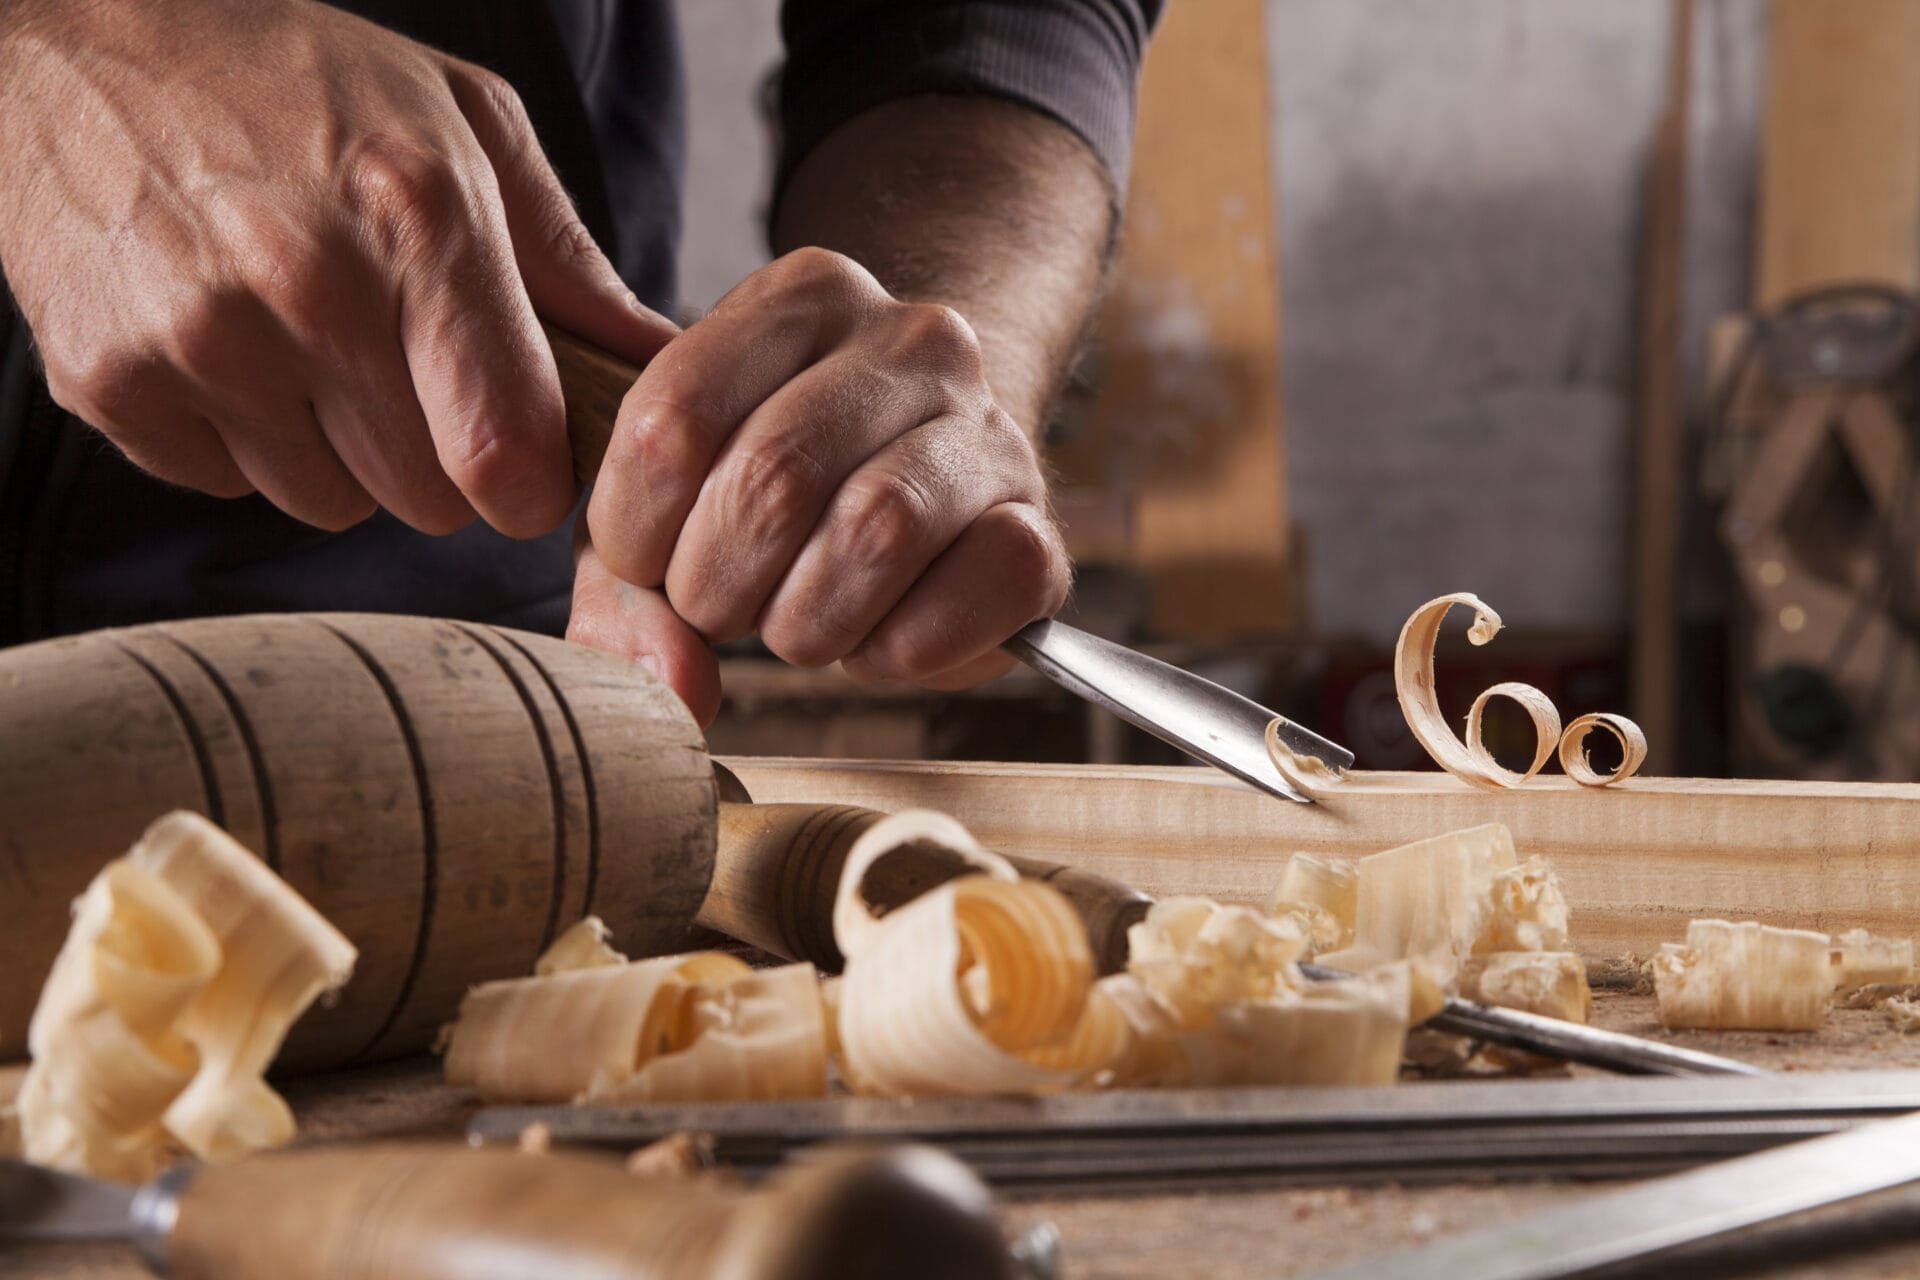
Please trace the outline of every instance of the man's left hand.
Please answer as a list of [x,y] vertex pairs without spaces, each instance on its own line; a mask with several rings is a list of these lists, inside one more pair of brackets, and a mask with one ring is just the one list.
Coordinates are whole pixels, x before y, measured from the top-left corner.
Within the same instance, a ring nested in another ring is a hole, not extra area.
[[569,637],[648,662],[706,723],[718,708],[718,672],[708,645],[758,633],[773,654],[804,668],[840,662],[856,679],[901,679],[934,688],[960,688],[993,677],[1011,664],[997,646],[1027,622],[1055,613],[1068,594],[1070,564],[1048,507],[1046,482],[1033,444],[993,397],[972,327],[949,307],[894,300],[858,263],[823,249],[800,249],[755,272],[654,358],[626,397],[587,512],[592,545],[581,544]]

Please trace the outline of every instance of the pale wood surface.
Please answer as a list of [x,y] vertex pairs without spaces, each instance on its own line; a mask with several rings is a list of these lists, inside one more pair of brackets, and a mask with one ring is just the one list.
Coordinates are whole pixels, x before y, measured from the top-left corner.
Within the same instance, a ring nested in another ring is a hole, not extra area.
[[715,789],[699,732],[677,697],[631,662],[542,636],[430,619],[340,614],[209,619],[100,632],[11,649],[0,655],[0,1059],[20,1054],[32,1005],[68,926],[68,905],[106,861],[123,853],[153,819],[175,807],[199,811],[231,830],[354,941],[361,959],[339,1002],[300,1022],[289,1043],[287,1059],[313,1067],[423,1048],[470,982],[525,972],[556,931],[589,910],[606,917],[618,944],[636,954],[683,948],[713,868]]
[[1682,937],[1690,918],[1721,916],[1832,931],[1858,926],[1901,936],[1920,932],[1920,785],[1639,778],[1602,790],[1583,789],[1560,777],[1543,777],[1512,790],[1482,789],[1436,773],[1357,773],[1309,807],[1277,801],[1209,769],[1170,767],[806,761],[737,757],[726,760],[757,800],[849,803],[885,810],[925,806],[951,813],[995,850],[1078,865],[1160,896],[1189,892],[1264,905],[1292,850],[1359,856],[1440,832],[1495,821],[1507,823],[1521,853],[1550,856],[1574,911],[1574,939],[1590,958],[1649,952]]
[[1281,392],[1279,267],[1273,227],[1265,0],[1208,0],[1170,7],[1145,57],[1119,270],[1099,328],[1105,375],[1085,447],[1060,458],[1072,479],[1133,494],[1130,562],[1149,578],[1151,625],[1163,637],[1205,638],[1272,630],[1290,621],[1289,534]]
[[1774,0],[1770,13],[1766,114],[1759,197],[1755,302],[1764,309],[1806,289],[1837,282],[1876,281],[1911,290],[1920,285],[1920,7],[1909,0]]
[[[1535,1181],[1487,1185],[1393,1186],[1263,1189],[1152,1196],[1046,1198],[1009,1203],[1003,1217],[1013,1231],[1046,1219],[1064,1234],[1065,1280],[1276,1280],[1564,1203],[1615,1184]],[[469,1094],[442,1085],[431,1060],[413,1060],[288,1082],[306,1142],[455,1137],[475,1107]],[[1703,1032],[1673,1033],[1671,1040],[1780,1069],[1920,1068],[1920,1036],[1893,1035],[1879,1012],[1836,1010],[1825,1029],[1814,1035]],[[1920,1272],[1920,1244],[1856,1247],[1844,1256],[1811,1258],[1790,1251],[1803,1226],[1759,1236],[1739,1256],[1742,1270],[1688,1267],[1689,1280],[1735,1274],[1776,1280],[1904,1280]],[[73,1280],[131,1280],[146,1275],[124,1250],[108,1247],[0,1248],[0,1277],[65,1275]],[[1657,1034],[1650,998],[1603,990],[1597,994],[1596,1022],[1636,1034]],[[1911,1195],[1895,1200],[1909,1215],[1920,1210],[1920,1200]],[[1867,1221],[1864,1204],[1842,1212],[1850,1220]]]

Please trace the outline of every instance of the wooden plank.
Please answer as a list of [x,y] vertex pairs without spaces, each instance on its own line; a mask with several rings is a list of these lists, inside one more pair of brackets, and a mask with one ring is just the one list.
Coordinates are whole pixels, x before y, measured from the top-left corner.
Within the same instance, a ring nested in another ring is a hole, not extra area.
[[1762,164],[1755,290],[1756,304],[1766,309],[1806,289],[1843,281],[1876,281],[1910,289],[1920,286],[1920,5],[1907,0],[1775,0],[1771,8],[1764,151]]
[[1691,0],[1672,0],[1668,91],[1650,168],[1643,246],[1634,432],[1634,509],[1630,673],[1632,714],[1648,735],[1649,753],[1644,770],[1651,775],[1672,774],[1676,765],[1679,566],[1683,501],[1682,411],[1680,357],[1681,285],[1684,263],[1686,147],[1693,7]]
[[1150,625],[1163,638],[1205,639],[1275,630],[1288,620],[1292,605],[1279,360],[1280,310],[1274,229],[1264,0],[1210,0],[1170,6],[1145,60],[1120,270],[1100,323],[1106,373],[1084,449],[1058,458],[1071,478],[1134,490],[1129,560],[1150,579]]
[[992,848],[1090,868],[1157,895],[1196,894],[1264,904],[1294,849],[1355,857],[1455,828],[1496,821],[1508,824],[1522,852],[1552,859],[1575,911],[1575,941],[1590,958],[1649,952],[1682,936],[1689,918],[1721,916],[1833,931],[1858,926],[1896,935],[1920,934],[1920,784],[1637,778],[1613,789],[1582,790],[1564,778],[1540,778],[1517,790],[1485,790],[1437,773],[1358,773],[1310,807],[1280,803],[1210,770],[1174,767],[815,761],[742,757],[727,760],[758,802],[843,802],[887,810],[929,806],[955,815]]

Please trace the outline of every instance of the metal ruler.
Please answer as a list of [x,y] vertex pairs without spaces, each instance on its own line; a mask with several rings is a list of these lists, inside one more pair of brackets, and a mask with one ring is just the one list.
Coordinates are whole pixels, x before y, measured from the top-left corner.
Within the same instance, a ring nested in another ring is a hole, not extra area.
[[918,1141],[940,1145],[1006,1192],[1151,1191],[1228,1184],[1282,1185],[1550,1176],[1638,1177],[1749,1153],[1920,1109],[1920,1071],[1699,1079],[1647,1077],[1547,1081],[1429,1082],[1369,1088],[1267,1088],[1088,1092],[1037,1098],[855,1098],[663,1107],[554,1106],[490,1108],[477,1113],[468,1130],[473,1143],[512,1142],[529,1123],[546,1125],[554,1141],[629,1149],[679,1131],[711,1136],[715,1157],[751,1172],[768,1168],[825,1140]]

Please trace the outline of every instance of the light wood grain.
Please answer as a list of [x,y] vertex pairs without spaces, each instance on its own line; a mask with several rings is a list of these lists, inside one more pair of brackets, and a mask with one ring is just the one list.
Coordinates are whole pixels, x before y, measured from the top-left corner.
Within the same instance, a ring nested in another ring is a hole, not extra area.
[[610,1280],[698,1280],[723,1275],[745,1280],[879,1280],[895,1276],[994,1277],[1010,1272],[983,1187],[944,1158],[921,1149],[831,1154],[790,1170],[758,1193],[717,1178],[647,1178],[626,1173],[618,1162],[581,1156],[526,1156],[504,1148],[473,1151],[425,1145],[375,1145],[269,1156],[201,1171],[186,1192],[169,1247],[170,1274],[185,1280],[331,1280],[338,1277],[406,1276],[414,1280]]
[[921,805],[954,814],[992,849],[1080,866],[1157,895],[1193,893],[1264,905],[1294,849],[1355,857],[1445,831],[1497,820],[1508,824],[1522,853],[1550,856],[1572,904],[1574,942],[1592,959],[1646,952],[1681,938],[1691,917],[1723,916],[1832,931],[1858,926],[1906,937],[1920,930],[1920,785],[1638,778],[1603,790],[1582,789],[1562,778],[1538,778],[1521,788],[1493,791],[1430,773],[1360,773],[1310,807],[1279,802],[1211,771],[1187,768],[783,760],[737,757],[726,760],[758,799],[775,802],[804,797],[892,810]]
[[1765,309],[1809,288],[1841,282],[1872,281],[1909,289],[1920,287],[1920,6],[1909,0],[1774,0],[1771,11],[1755,281],[1755,302]]

